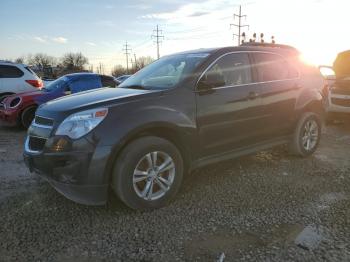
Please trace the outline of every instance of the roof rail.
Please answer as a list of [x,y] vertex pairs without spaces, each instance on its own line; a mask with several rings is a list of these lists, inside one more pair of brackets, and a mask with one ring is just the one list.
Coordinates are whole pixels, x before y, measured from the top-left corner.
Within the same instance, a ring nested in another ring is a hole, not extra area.
[[296,52],[300,52],[295,48],[291,46],[287,45],[279,44],[267,43],[251,42],[247,42],[240,45],[243,46],[248,46],[263,47],[276,48],[285,49]]
[[14,63],[14,62],[7,60],[1,60],[0,58],[0,62],[5,63]]

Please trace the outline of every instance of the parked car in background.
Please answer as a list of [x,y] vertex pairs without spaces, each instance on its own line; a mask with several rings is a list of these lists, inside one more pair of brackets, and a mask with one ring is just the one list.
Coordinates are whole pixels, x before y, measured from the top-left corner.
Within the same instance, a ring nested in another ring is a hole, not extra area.
[[39,77],[26,65],[3,61],[0,61],[0,102],[6,97],[10,95],[27,91],[34,91],[39,89],[43,87],[43,83]]
[[119,84],[120,84],[130,77],[132,75],[123,75],[115,78],[119,86]]
[[0,105],[0,119],[8,125],[13,126],[21,125],[26,128],[28,128],[32,121],[36,110],[40,105],[54,99],[64,96],[80,92],[103,87],[116,87],[117,83],[112,76],[101,75],[90,73],[77,73],[66,75],[52,82],[46,87],[36,91],[26,92],[6,97]]
[[346,51],[339,54],[334,62],[333,67],[322,66],[320,67],[321,71],[325,77],[328,82],[329,88],[329,92],[327,112],[327,118],[329,121],[336,120],[350,120],[350,51]]
[[325,82],[317,68],[302,64],[299,52],[291,47],[279,45],[246,46],[196,50],[163,57],[130,77],[117,88],[88,92],[49,102],[39,108],[26,138],[24,156],[25,162],[29,169],[38,173],[60,192],[70,199],[83,204],[105,204],[110,187],[127,206],[136,209],[152,209],[164,206],[175,196],[187,171],[210,164],[288,143],[291,153],[304,157],[311,155],[317,149],[321,136],[321,129],[324,112],[324,94]]

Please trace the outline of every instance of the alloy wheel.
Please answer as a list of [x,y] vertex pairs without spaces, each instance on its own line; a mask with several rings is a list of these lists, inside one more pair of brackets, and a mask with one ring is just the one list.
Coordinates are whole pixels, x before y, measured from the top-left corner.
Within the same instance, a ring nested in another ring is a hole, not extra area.
[[313,119],[308,119],[304,125],[304,128],[302,136],[302,142],[303,148],[307,151],[312,151],[316,146],[318,142],[319,136],[319,127],[317,122]]
[[156,200],[164,196],[170,189],[174,181],[175,175],[175,164],[173,158],[166,153],[158,151],[153,151],[155,152],[150,152],[141,158],[134,170],[133,177],[133,186],[136,193],[139,197],[145,200],[150,201]]

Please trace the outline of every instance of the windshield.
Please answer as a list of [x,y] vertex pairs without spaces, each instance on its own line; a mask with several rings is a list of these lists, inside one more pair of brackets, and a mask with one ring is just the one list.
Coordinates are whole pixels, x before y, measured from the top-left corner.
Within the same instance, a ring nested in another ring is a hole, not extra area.
[[52,82],[46,86],[45,86],[44,90],[47,91],[54,91],[52,90],[63,88],[67,83],[68,79],[66,77],[62,77],[60,78],[59,78]]
[[119,87],[122,88],[133,88],[162,90],[169,89],[175,86],[187,76],[190,75],[209,54],[205,53],[196,53],[194,54],[184,54],[168,56],[161,59],[151,64],[130,77],[122,83]]

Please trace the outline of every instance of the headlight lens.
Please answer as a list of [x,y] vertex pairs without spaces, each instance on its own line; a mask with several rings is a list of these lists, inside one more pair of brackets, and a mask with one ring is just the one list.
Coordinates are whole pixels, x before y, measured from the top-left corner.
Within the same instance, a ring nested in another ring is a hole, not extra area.
[[10,101],[9,106],[10,108],[14,108],[18,106],[19,106],[20,102],[21,104],[22,99],[20,97],[16,97]]
[[101,123],[107,115],[109,109],[105,108],[99,108],[97,109],[89,110],[76,113],[68,117],[61,123],[56,132],[56,135],[65,135],[73,139],[77,139],[80,138],[88,133]]

